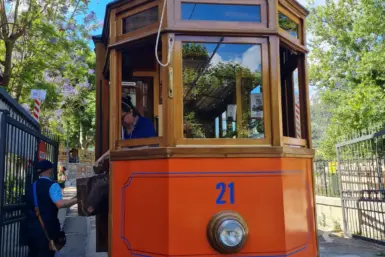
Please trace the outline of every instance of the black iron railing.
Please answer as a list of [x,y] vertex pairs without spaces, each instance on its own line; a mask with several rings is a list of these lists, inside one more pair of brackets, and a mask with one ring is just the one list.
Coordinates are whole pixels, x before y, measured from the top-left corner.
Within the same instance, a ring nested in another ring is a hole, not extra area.
[[315,160],[313,166],[314,164],[313,173],[314,171],[315,194],[321,196],[336,197],[340,197],[339,181],[339,177],[337,171],[337,161],[319,160]]
[[[25,245],[25,226],[23,226],[25,219],[25,200],[26,190],[36,177],[34,170],[35,165],[40,157],[52,161],[55,165],[55,176],[57,176],[58,146],[58,141],[56,137],[43,135],[39,129],[35,129],[28,121],[22,122],[10,116],[10,111],[0,110],[0,256],[13,257],[26,257],[28,253],[28,249]],[[45,156],[39,156],[39,146],[43,146]]]

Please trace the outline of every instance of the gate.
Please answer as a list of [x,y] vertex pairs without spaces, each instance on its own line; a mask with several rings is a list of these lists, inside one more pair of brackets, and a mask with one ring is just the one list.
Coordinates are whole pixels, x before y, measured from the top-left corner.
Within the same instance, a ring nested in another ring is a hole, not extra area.
[[382,131],[344,142],[337,145],[338,172],[340,183],[341,199],[343,219],[344,231],[347,236],[354,237],[358,237],[362,239],[385,244],[385,193],[384,189],[385,153],[385,130]]
[[28,254],[28,249],[25,245],[22,238],[25,218],[24,213],[24,209],[26,205],[25,198],[26,190],[36,177],[34,174],[34,164],[41,158],[49,160],[55,164],[55,178],[57,175],[58,141],[51,135],[43,135],[39,129],[34,129],[9,115],[10,111],[0,110],[0,256],[13,257],[26,257]]

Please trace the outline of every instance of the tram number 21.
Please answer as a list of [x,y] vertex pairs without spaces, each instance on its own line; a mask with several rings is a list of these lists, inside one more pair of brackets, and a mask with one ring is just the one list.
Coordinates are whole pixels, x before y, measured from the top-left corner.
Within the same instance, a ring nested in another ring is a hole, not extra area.
[[[232,182],[226,185],[225,183],[221,182],[219,182],[218,184],[217,182],[216,189],[220,191],[219,192],[216,202],[216,204],[221,205],[226,204],[227,202],[226,198],[229,199],[230,204],[234,204],[235,201],[234,196],[234,182]],[[229,190],[229,196],[226,196],[227,187]]]

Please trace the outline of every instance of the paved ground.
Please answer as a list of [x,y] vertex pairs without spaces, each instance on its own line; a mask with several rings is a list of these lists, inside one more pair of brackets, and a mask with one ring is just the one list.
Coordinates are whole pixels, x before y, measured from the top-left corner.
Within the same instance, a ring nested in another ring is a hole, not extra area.
[[[58,256],[63,257],[107,257],[107,253],[95,253],[95,246],[96,241],[95,232],[95,217],[81,217],[77,216],[77,204],[66,212],[59,214],[61,220],[64,224],[64,230],[67,236],[67,244]],[[319,245],[321,254],[320,257],[372,257],[385,256],[385,247],[373,244],[360,240],[343,238],[332,235],[324,237],[323,231],[319,231]],[[72,187],[65,188],[64,198],[72,198],[76,193],[76,188]]]
[[[107,253],[96,253],[95,248],[96,250],[95,217],[79,217],[77,214],[77,204],[65,212],[59,214],[59,219],[61,219],[63,223],[62,225],[67,237],[67,245],[63,248],[58,256],[63,257],[107,257]],[[76,195],[76,187],[68,187],[63,194],[64,198],[70,198]]]
[[[361,240],[344,238],[331,235],[330,237],[325,239],[323,236],[319,236],[319,246],[321,254],[320,257],[372,257],[385,256],[385,247],[374,244]],[[318,235],[322,235],[321,231]]]

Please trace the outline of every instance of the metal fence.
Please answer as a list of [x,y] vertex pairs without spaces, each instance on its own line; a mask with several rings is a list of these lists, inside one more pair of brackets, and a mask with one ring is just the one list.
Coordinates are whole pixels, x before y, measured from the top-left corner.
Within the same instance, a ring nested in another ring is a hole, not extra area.
[[337,171],[337,161],[319,160],[315,160],[313,164],[314,166],[313,170],[314,172],[315,190],[315,194],[321,196],[336,197],[340,197],[339,178]]
[[339,176],[341,193],[344,231],[348,236],[358,237],[379,243],[385,243],[385,199],[384,182],[385,160],[385,130],[377,133],[361,137],[356,139],[341,143],[337,145],[338,172]]
[[58,151],[58,140],[51,135],[43,135],[40,131],[35,129],[27,124],[12,117],[8,111],[0,110],[0,256],[9,257],[23,257],[28,255],[28,250],[23,239],[25,226],[23,226],[25,219],[24,209],[26,205],[25,200],[25,194],[28,187],[34,180],[34,164],[39,160],[39,146],[45,148],[46,155],[45,159],[50,160],[57,165]]

